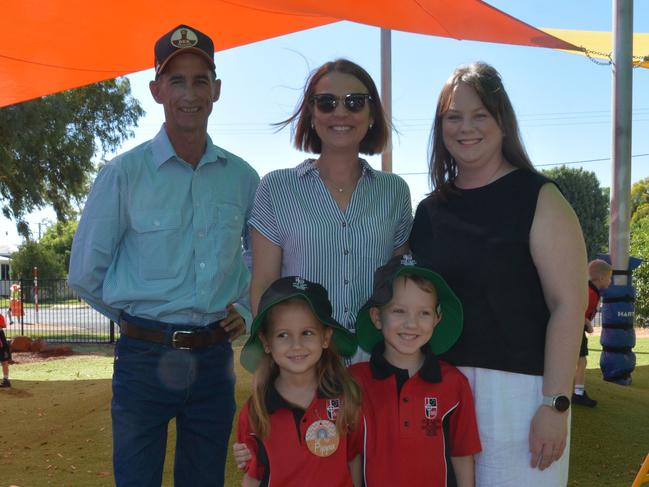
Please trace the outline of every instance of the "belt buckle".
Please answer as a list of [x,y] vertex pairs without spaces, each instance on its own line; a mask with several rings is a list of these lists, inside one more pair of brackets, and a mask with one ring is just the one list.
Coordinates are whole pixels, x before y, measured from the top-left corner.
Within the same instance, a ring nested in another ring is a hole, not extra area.
[[173,348],[175,349],[184,350],[192,350],[192,347],[182,346],[177,345],[178,337],[180,335],[193,335],[196,333],[193,331],[181,330],[173,331],[171,343]]

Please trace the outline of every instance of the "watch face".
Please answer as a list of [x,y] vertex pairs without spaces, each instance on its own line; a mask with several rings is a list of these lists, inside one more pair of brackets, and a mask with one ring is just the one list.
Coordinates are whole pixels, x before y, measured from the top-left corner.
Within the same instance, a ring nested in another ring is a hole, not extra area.
[[555,398],[554,402],[554,406],[557,411],[562,412],[567,411],[570,406],[570,400],[567,396],[561,395],[560,395]]

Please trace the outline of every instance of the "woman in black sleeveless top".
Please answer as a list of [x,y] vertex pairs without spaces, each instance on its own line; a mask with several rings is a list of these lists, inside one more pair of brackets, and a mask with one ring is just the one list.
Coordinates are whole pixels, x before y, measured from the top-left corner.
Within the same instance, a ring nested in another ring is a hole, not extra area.
[[516,117],[497,70],[486,64],[477,63],[458,68],[441,91],[431,137],[430,176],[435,190],[418,206],[410,240],[411,250],[445,277],[463,303],[465,314],[463,336],[443,358],[457,366],[467,375],[474,392],[483,451],[476,459],[477,486],[557,486],[567,484],[570,415],[565,397],[570,397],[586,302],[583,283],[587,279],[585,246],[577,217],[556,186],[533,168],[520,139]]

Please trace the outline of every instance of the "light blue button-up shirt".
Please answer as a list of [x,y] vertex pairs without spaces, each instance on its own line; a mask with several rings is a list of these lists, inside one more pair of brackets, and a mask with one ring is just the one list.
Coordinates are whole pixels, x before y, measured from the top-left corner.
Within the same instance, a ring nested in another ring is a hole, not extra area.
[[115,158],[101,170],[86,203],[73,243],[69,274],[69,285],[93,307],[113,320],[117,320],[121,310],[134,316],[171,323],[203,326],[225,317],[227,304],[234,303],[248,323],[250,317],[248,294],[250,276],[246,224],[259,178],[255,170],[240,158],[214,145],[208,135],[205,152],[195,169],[177,156],[163,126],[155,138]]

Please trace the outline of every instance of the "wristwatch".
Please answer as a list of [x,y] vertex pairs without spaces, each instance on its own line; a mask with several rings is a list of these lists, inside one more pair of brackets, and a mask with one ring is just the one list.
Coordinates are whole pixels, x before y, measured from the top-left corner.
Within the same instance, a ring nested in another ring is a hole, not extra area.
[[550,396],[544,395],[542,404],[550,407],[559,412],[564,412],[568,410],[570,406],[570,400],[567,396],[563,395],[554,395]]

